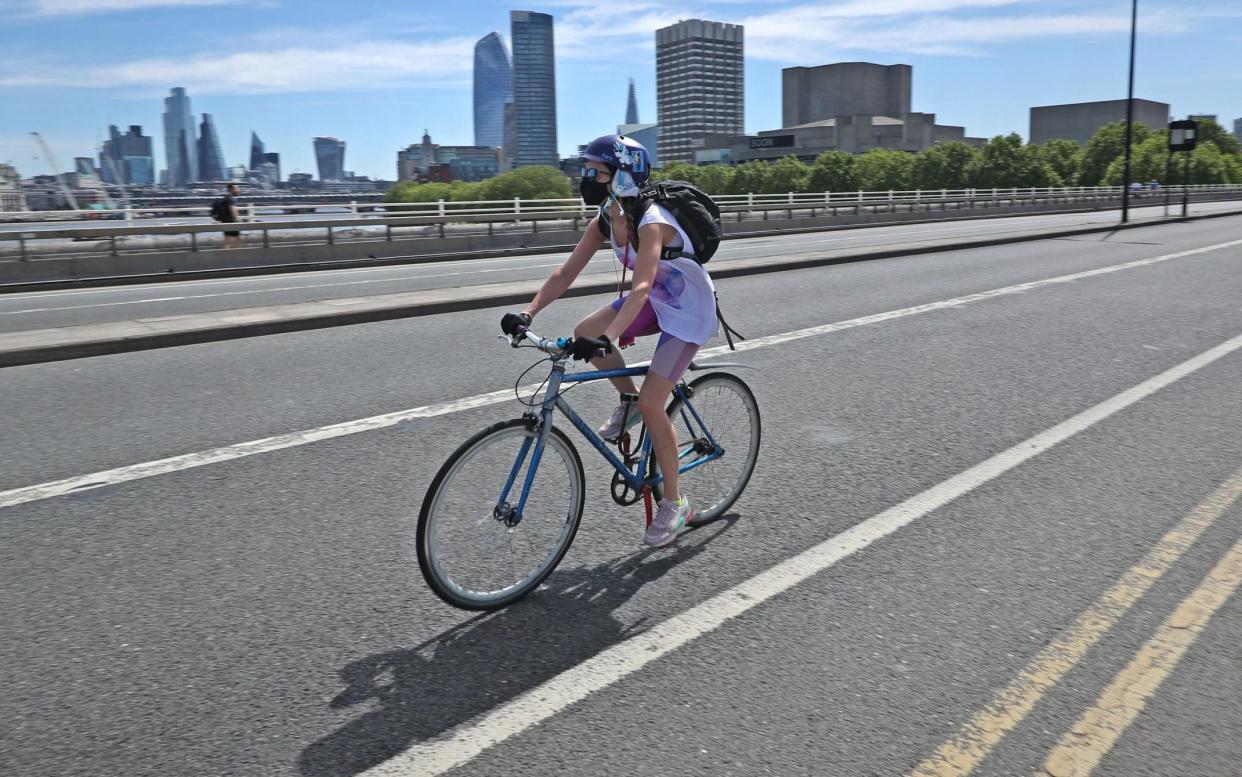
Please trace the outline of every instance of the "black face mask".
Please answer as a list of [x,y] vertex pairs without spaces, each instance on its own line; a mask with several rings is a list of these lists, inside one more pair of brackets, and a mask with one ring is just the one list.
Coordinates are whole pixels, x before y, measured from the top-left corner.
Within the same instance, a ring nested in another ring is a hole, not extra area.
[[602,204],[607,200],[609,191],[610,183],[606,183],[600,182],[594,179],[583,178],[580,185],[580,192],[585,204],[592,206],[598,206]]

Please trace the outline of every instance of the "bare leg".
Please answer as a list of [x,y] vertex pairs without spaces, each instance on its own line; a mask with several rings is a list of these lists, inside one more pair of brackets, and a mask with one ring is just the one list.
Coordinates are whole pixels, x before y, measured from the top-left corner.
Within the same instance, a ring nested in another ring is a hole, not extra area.
[[[575,337],[595,337],[601,335],[616,316],[616,312],[609,306],[596,311],[581,321],[575,328],[574,333]],[[621,369],[625,367],[625,361],[619,349],[615,349],[606,356],[593,359],[591,363],[598,370]],[[610,381],[620,393],[639,393],[636,385],[630,377],[610,378]]]
[[676,430],[666,414],[666,405],[675,383],[656,373],[648,373],[644,380],[638,403],[639,410],[652,441],[652,448],[664,480],[663,492],[666,499],[677,501],[680,497],[678,489],[679,465]]

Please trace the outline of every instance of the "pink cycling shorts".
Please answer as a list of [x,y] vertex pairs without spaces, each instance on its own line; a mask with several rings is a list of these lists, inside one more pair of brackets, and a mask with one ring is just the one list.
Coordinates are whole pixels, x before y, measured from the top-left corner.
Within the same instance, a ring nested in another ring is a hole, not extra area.
[[[623,338],[635,338],[659,333],[661,335],[651,361],[649,372],[659,375],[675,383],[681,378],[699,348],[697,344],[691,343],[661,332],[656,314],[649,300],[623,333]],[[614,311],[619,310],[624,302],[623,296],[614,301],[611,306]]]

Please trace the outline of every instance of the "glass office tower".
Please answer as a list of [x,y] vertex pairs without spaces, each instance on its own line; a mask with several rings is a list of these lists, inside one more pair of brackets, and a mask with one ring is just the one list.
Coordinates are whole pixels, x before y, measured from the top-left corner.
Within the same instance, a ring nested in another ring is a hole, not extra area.
[[516,151],[513,155],[515,166],[538,165],[558,166],[557,142],[553,20],[551,15],[526,11],[511,11],[511,38],[513,49],[513,90],[515,110]]
[[500,147],[504,145],[504,124],[505,104],[513,102],[513,70],[508,52],[499,33],[493,32],[476,42],[474,53],[473,96],[474,126],[474,146]]
[[345,142],[336,138],[318,136],[313,138],[313,143],[318,169],[320,181],[337,181],[342,180],[344,171]]
[[200,127],[200,132],[198,140],[198,157],[199,179],[204,182],[209,181],[216,182],[228,180],[228,174],[215,126],[210,114],[204,113]]
[[168,177],[168,184],[174,187],[183,187],[198,180],[198,160],[195,127],[190,100],[183,87],[172,88],[169,98],[165,97],[165,111],[163,115],[163,124]]

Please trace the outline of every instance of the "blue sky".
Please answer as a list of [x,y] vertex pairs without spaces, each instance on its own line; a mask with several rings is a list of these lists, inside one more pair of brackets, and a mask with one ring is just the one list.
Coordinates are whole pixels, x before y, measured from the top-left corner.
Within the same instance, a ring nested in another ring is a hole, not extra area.
[[[508,38],[508,12],[513,9],[544,11],[556,17],[559,148],[564,155],[623,120],[628,78],[636,79],[641,120],[655,121],[654,30],[682,18],[704,18],[746,25],[745,120],[748,133],[780,127],[780,68],[859,60],[913,65],[913,109],[937,114],[938,123],[964,125],[971,136],[1027,131],[1029,106],[1125,97],[1130,0],[691,0],[599,2],[560,0],[526,3],[470,0],[0,0],[0,161],[12,161],[24,176],[49,171],[29,140],[29,130],[41,131],[66,169],[75,155],[93,155],[109,124],[141,124],[156,140],[157,166],[163,166],[161,115],[169,87],[186,86],[196,112],[214,115],[228,164],[245,163],[252,128],[282,157],[284,172],[314,172],[311,136],[331,134],[347,141],[346,168],[372,177],[395,178],[395,153],[428,129],[439,144],[472,144],[471,75],[473,42],[494,29]],[[1216,113],[1227,126],[1242,115],[1242,72],[1236,52],[1242,45],[1242,2],[1141,1],[1136,96],[1170,102],[1174,114]]]

